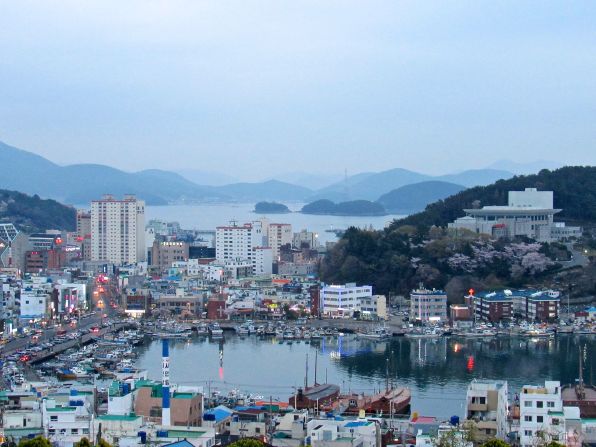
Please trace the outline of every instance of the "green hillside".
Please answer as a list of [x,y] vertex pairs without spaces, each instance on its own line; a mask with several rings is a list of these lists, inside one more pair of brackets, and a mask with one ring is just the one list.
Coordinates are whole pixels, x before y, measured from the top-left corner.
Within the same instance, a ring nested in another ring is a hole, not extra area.
[[528,187],[535,187],[541,190],[554,190],[554,207],[564,210],[555,217],[559,219],[565,219],[577,221],[596,221],[596,167],[588,166],[577,166],[575,167],[564,167],[553,171],[543,170],[534,175],[518,176],[505,180],[500,180],[491,185],[471,188],[440,201],[428,205],[424,211],[417,213],[395,222],[393,226],[408,225],[429,227],[433,225],[443,226],[464,215],[463,209],[493,205],[507,205],[507,191],[514,190],[522,190]]
[[43,231],[47,229],[58,229],[70,231],[75,230],[76,222],[76,210],[71,207],[63,205],[56,201],[52,200],[45,200],[36,195],[30,196],[19,192],[0,189],[0,222],[6,223],[8,222],[12,223],[19,229],[29,233]]

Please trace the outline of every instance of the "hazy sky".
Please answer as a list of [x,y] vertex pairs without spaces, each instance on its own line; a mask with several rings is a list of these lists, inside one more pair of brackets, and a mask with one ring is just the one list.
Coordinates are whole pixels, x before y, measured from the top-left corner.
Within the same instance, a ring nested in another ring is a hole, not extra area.
[[0,141],[41,154],[59,163],[98,162],[129,170],[149,168],[217,170],[252,179],[287,171],[350,172],[404,167],[430,173],[440,173],[487,165],[502,157],[523,162],[543,158],[570,164],[596,164],[596,1],[377,1],[276,0],[52,1],[0,0]]

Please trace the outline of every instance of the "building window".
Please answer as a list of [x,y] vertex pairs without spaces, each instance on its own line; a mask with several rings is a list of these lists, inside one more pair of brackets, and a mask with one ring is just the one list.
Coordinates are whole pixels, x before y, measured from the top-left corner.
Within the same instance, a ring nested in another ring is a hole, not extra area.
[[531,407],[532,407],[532,401],[525,401],[524,403],[524,407],[528,408]]
[[58,417],[59,416],[54,415],[50,416],[50,421],[58,421]]
[[537,416],[537,423],[543,423],[544,419],[543,416]]
[[532,416],[528,415],[527,415],[525,416],[524,417],[524,421],[527,422],[532,422]]
[[530,430],[525,430],[524,432],[524,436],[532,436],[532,431]]
[[555,402],[553,401],[547,401],[547,407],[550,408],[554,408],[555,406]]
[[537,408],[543,408],[544,406],[544,402],[542,401],[537,401],[536,404]]

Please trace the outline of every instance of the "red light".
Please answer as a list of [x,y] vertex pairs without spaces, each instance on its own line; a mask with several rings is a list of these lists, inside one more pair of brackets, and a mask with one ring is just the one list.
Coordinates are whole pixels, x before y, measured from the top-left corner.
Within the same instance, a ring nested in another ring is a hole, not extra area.
[[468,292],[470,296],[471,295],[474,295],[475,291],[473,288],[470,288]]
[[467,368],[468,372],[472,372],[474,368],[474,358],[473,356],[469,356],[467,362]]
[[63,241],[61,237],[57,237],[56,239],[55,237],[55,243],[58,245],[62,244]]
[[81,242],[83,241],[83,237],[79,236],[77,238],[76,236],[76,240],[77,242]]

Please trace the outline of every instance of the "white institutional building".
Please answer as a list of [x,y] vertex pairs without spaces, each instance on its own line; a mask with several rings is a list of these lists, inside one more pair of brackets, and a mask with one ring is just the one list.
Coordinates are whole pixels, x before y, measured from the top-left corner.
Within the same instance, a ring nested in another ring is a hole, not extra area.
[[344,285],[329,285],[322,288],[320,296],[321,300],[321,310],[324,315],[334,317],[351,317],[356,311],[361,312],[362,300],[372,300],[372,286],[358,286],[354,283],[348,283]]
[[539,191],[535,188],[527,188],[523,191],[508,191],[508,206],[486,206],[476,209],[464,209],[466,216],[459,218],[447,226],[453,229],[466,229],[476,233],[490,235],[496,238],[505,237],[525,236],[534,239],[539,242],[548,242],[565,238],[581,236],[581,227],[567,227],[562,223],[554,223],[554,215],[562,210],[553,208],[553,191]]
[[134,263],[144,261],[146,257],[145,240],[145,203],[132,195],[125,195],[122,200],[117,200],[111,195],[105,195],[101,200],[92,201],[91,206],[91,260],[96,261],[107,261],[118,265]]

